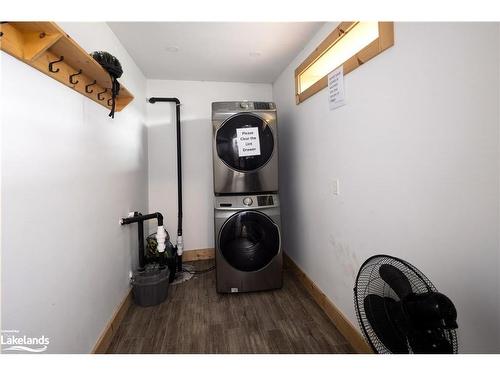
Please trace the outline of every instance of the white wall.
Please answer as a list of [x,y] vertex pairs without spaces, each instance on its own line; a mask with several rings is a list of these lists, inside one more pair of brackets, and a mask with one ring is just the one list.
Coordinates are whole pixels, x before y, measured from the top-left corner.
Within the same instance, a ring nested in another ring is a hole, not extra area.
[[[212,141],[211,102],[218,101],[253,100],[268,101],[272,100],[272,86],[268,84],[158,80],[147,80],[147,97],[157,96],[164,97],[178,97],[181,103],[183,195],[183,237],[186,250],[209,248],[214,248],[213,217]],[[149,212],[159,211],[167,218],[165,223],[173,241],[176,241],[177,221],[176,135],[175,130],[175,105],[166,103],[147,104],[149,167]]]
[[17,329],[22,334],[37,336],[44,335],[50,338],[49,353],[89,353],[128,288],[128,271],[136,257],[137,241],[135,228],[118,226],[119,218],[131,210],[147,210],[147,144],[144,124],[146,80],[105,23],[63,23],[62,27],[87,51],[106,50],[118,57],[126,71],[120,81],[136,96],[135,100],[112,120],[108,118],[109,111],[43,74],[1,52],[2,157],[2,329]]
[[[459,341],[461,352],[499,352],[499,198],[499,24],[449,23],[396,23],[395,28],[395,46],[347,75],[345,81],[347,105],[330,112],[327,101],[327,91],[323,90],[298,106],[294,100],[294,70],[336,24],[325,25],[273,85],[273,94],[278,109],[280,145],[280,176],[285,250],[356,326],[352,290],[358,269],[364,260],[373,254],[385,253],[401,257],[418,267],[456,304],[460,328]],[[340,179],[340,196],[333,196],[332,180]]]

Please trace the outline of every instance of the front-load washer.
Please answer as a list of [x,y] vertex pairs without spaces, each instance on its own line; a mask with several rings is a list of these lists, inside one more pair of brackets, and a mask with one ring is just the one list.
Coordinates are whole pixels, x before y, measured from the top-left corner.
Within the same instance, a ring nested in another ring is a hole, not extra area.
[[282,276],[283,256],[281,246],[281,228],[279,199],[277,194],[267,195],[216,196],[215,200],[216,284],[218,293],[228,293],[258,291],[282,288]]
[[275,104],[270,102],[239,101],[241,102],[212,102],[213,149],[214,194],[248,194],[278,191],[278,150],[277,127],[277,116]]

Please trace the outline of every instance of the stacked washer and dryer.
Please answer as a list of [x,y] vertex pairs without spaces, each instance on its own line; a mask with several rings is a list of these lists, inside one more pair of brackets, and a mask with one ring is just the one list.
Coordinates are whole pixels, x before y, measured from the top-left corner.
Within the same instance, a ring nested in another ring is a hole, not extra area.
[[278,157],[277,118],[275,104],[270,102],[262,102],[241,101],[239,102],[212,102],[214,191],[215,197],[215,235],[217,291],[221,293],[232,293],[275,289],[282,287],[282,263],[280,208],[278,193]]

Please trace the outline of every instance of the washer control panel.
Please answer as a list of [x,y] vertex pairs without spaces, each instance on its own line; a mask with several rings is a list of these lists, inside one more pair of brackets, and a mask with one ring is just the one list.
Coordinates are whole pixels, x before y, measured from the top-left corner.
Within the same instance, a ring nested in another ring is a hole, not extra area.
[[244,101],[239,103],[240,108],[244,109],[265,110],[271,110],[275,108],[275,107],[274,103],[270,102],[252,102]]
[[271,195],[265,195],[261,196],[257,196],[257,201],[259,206],[273,206],[274,204],[273,196]]
[[245,197],[243,200],[243,204],[247,206],[251,206],[253,203],[253,199],[250,197]]
[[279,199],[277,194],[263,194],[261,195],[239,195],[217,196],[215,198],[215,209],[224,210],[246,209],[250,208],[255,209],[269,207],[279,207]]
[[274,102],[262,102],[246,101],[242,101],[230,102],[212,102],[212,113],[225,113],[247,111],[276,111],[276,106]]

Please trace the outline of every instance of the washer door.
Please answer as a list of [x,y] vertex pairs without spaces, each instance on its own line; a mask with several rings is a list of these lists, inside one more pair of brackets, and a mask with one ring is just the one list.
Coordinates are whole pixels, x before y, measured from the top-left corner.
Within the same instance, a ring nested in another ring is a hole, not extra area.
[[230,265],[238,270],[248,272],[257,271],[268,265],[279,252],[280,248],[280,236],[278,226],[266,215],[256,211],[241,211],[230,217],[223,225],[219,233],[219,246],[221,254]]
[[[238,171],[247,172],[259,169],[267,163],[273,154],[274,144],[274,138],[271,130],[265,120],[255,115],[248,113],[242,113],[234,116],[225,121],[218,130],[216,136],[216,147],[219,158],[229,167]],[[244,129],[246,128],[257,128],[259,137],[260,151],[259,155],[245,156],[240,156],[238,145],[237,129]]]

